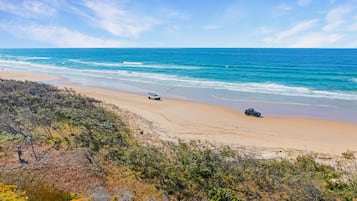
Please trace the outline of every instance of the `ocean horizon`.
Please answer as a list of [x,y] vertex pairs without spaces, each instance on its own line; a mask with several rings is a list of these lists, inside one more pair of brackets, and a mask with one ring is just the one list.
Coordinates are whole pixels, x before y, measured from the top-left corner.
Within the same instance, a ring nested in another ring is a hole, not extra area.
[[357,122],[357,49],[316,49],[254,48],[102,48],[83,48],[79,49],[57,48],[50,49],[0,49],[0,69],[55,75],[64,78],[59,81],[52,81],[48,83],[73,83],[85,86],[100,87],[127,92],[142,94],[153,91],[158,93],[164,98],[175,98],[225,106],[237,109],[241,111],[252,106],[267,116],[284,116],[307,117]]

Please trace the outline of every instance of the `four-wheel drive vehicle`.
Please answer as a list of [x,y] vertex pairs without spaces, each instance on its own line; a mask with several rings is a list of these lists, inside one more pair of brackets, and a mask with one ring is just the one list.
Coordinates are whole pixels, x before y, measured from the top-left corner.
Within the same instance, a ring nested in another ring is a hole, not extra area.
[[148,94],[148,99],[155,100],[160,100],[161,98],[158,94],[151,92],[149,93]]
[[255,108],[250,108],[245,110],[245,115],[250,116],[252,116],[261,117],[261,113],[256,111],[256,110],[253,109]]

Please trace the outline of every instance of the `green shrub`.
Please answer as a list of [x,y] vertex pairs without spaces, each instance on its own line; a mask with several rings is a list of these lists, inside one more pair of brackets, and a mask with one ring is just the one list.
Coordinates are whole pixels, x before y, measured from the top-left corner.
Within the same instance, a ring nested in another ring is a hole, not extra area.
[[208,191],[208,197],[210,201],[241,201],[241,200],[233,190],[222,188],[215,188]]
[[346,150],[348,151],[342,153],[342,156],[346,159],[350,159],[348,160],[355,159],[354,152],[350,150]]
[[20,138],[20,136],[11,134],[12,133],[4,132],[0,132],[0,144],[5,142],[19,140]]
[[28,201],[71,201],[73,198],[71,193],[63,191],[58,189],[53,186],[45,185],[41,184],[35,185],[28,184],[30,185],[25,185],[23,188],[28,198]]
[[[240,197],[249,200],[259,200],[263,199],[272,200],[352,200],[357,198],[357,178],[348,178],[348,182],[339,182],[343,173],[329,166],[319,164],[310,156],[298,156],[295,162],[272,160],[264,160],[242,155],[228,147],[216,150],[212,148],[202,147],[193,142],[185,143],[181,141],[177,144],[171,143],[165,143],[160,147],[153,147],[140,145],[131,137],[130,132],[117,115],[104,109],[99,101],[77,94],[71,90],[60,90],[48,85],[29,82],[6,81],[0,79],[0,143],[11,141],[15,144],[19,140],[24,140],[24,146],[33,141],[39,145],[44,142],[50,144],[59,149],[65,145],[69,148],[80,148],[86,151],[88,159],[95,165],[102,165],[94,159],[101,157],[116,162],[116,164],[132,171],[135,179],[144,180],[154,184],[172,200],[210,200],[214,201],[225,200],[240,200]],[[28,195],[30,200],[71,200],[70,194],[47,185],[19,185]],[[347,151],[341,155],[347,159],[355,158],[352,151]]]

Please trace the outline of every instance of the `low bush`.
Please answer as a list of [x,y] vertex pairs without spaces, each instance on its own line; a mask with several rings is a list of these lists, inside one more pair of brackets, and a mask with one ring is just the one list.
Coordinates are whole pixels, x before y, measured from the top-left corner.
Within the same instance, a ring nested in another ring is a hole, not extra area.
[[[283,160],[264,160],[242,155],[232,150],[228,147],[221,149],[206,148],[193,142],[164,143],[160,146],[153,146],[141,145],[133,139],[124,123],[117,115],[104,109],[99,101],[77,94],[71,90],[62,90],[43,84],[2,80],[0,78],[0,143],[14,143],[15,147],[28,146],[32,147],[34,157],[36,157],[34,146],[43,144],[52,145],[57,149],[80,149],[85,151],[87,159],[107,176],[105,162],[101,163],[95,160],[100,157],[102,161],[108,161],[119,169],[129,170],[131,178],[139,182],[143,181],[154,185],[170,199],[175,200],[211,200],[215,201],[224,200],[268,200],[352,200],[357,198],[357,178],[350,178],[343,180],[343,173],[329,166],[319,164],[310,156],[298,156],[294,162]],[[21,184],[20,189],[26,191],[29,200],[69,200],[74,199],[73,194],[57,189],[50,185],[27,185]],[[353,159],[353,153],[347,152],[342,155],[348,159]],[[130,194],[129,198],[135,200],[135,194]],[[21,150],[17,150],[21,162]],[[112,196],[105,194],[107,199]]]
[[2,183],[0,183],[0,200],[3,201],[24,201],[28,200],[25,192],[17,189],[18,188],[14,185],[6,185]]
[[342,156],[346,159],[355,159],[354,152],[350,150],[346,150],[348,151],[342,153]]

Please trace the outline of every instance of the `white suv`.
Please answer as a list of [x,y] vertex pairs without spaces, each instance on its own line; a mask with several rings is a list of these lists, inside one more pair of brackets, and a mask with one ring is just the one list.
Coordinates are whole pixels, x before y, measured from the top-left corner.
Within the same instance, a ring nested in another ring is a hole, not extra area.
[[149,93],[148,94],[148,99],[155,100],[160,100],[161,98],[158,94],[151,92]]

